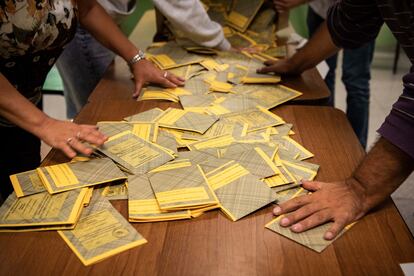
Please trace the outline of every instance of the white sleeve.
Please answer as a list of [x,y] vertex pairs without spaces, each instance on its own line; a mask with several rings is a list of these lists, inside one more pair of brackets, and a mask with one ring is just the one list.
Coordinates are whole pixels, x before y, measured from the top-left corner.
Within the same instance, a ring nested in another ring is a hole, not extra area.
[[223,50],[228,50],[232,47],[224,36],[222,28],[218,23],[211,20],[199,0],[153,0],[154,5],[159,11],[169,22],[172,26],[184,34],[186,38],[201,46],[216,48]]

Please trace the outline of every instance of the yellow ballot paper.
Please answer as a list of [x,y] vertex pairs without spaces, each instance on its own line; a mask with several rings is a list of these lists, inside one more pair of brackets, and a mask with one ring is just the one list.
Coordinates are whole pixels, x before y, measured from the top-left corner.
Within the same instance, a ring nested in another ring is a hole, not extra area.
[[46,191],[46,190],[36,170],[31,170],[29,171],[16,174],[10,175],[10,179],[17,197],[21,197],[30,195],[43,192]]
[[[279,224],[284,215],[281,215],[269,222],[265,227],[296,242],[305,246],[319,253],[321,252],[335,240],[341,236],[355,224],[355,223],[350,224],[333,240],[328,241],[323,238],[325,232],[331,227],[333,223],[329,222],[319,226],[313,228],[301,233],[296,233],[290,230],[289,227],[283,227]],[[289,198],[293,198],[307,193],[307,191],[302,188],[300,188]]]
[[42,226],[42,227],[59,226],[73,226],[77,221],[81,212],[88,189],[84,188],[61,193],[55,195],[51,195],[47,192],[39,193],[28,196],[17,198],[14,193],[10,195],[0,208],[0,229],[13,227],[20,228]]
[[161,127],[177,129],[192,131],[199,133],[203,133],[213,125],[218,119],[214,116],[206,115],[179,109],[169,108],[160,117],[157,121]]
[[88,161],[71,163],[67,163],[37,168],[37,171],[48,192],[52,194],[61,192],[110,182],[119,180],[126,179],[125,175],[110,158],[102,158],[100,159],[92,159]]
[[224,122],[220,120],[214,124],[203,134],[201,134],[193,132],[187,132],[183,133],[182,138],[192,140],[199,141],[207,139],[221,136],[226,135],[230,135],[234,137],[239,137],[243,135],[244,131],[247,131],[247,125],[244,126],[239,124],[229,123]]
[[[259,147],[253,147],[255,148],[245,151],[241,151],[237,153],[230,154],[226,153],[221,159],[226,159],[230,161],[233,160],[238,163],[248,171],[259,178],[264,178],[269,177],[275,175],[278,170],[275,164],[273,163],[271,158],[267,156],[265,152]],[[272,149],[273,152],[277,150],[277,148]]]
[[226,164],[214,170],[209,172],[205,175],[210,186],[213,189],[219,200],[221,209],[231,220],[236,221],[249,214],[263,207],[272,202],[276,199],[276,194],[264,183],[260,181],[247,170],[239,164],[233,161],[231,161]]
[[220,119],[229,122],[237,123],[242,124],[248,124],[248,132],[249,132],[266,128],[279,125],[285,123],[283,119],[262,107],[259,106],[254,109],[249,110],[244,112],[237,113],[233,113],[222,115]]
[[97,123],[97,127],[98,127],[100,132],[109,137],[113,136],[122,132],[132,130],[133,126],[133,125],[127,122],[113,121],[102,121]]
[[130,116],[124,118],[124,120],[128,122],[154,122],[157,117],[161,115],[164,111],[159,108],[155,108]]
[[289,152],[297,155],[297,160],[304,160],[310,158],[314,156],[311,152],[294,140],[288,136],[281,136],[283,137],[275,136],[271,136],[271,141],[276,143],[280,145]]
[[171,41],[164,44],[163,46],[149,50],[150,55],[148,55],[148,59],[152,61],[159,67],[162,69],[170,69],[191,64],[200,63],[205,59],[203,57],[198,55],[189,53],[175,42]]
[[166,100],[174,102],[178,102],[179,100],[178,96],[183,95],[191,95],[191,92],[185,89],[180,87],[174,88],[164,88],[156,86],[149,86],[142,89],[141,93],[138,98],[138,101],[143,100]]
[[104,144],[98,150],[119,164],[129,172],[133,174],[140,174],[145,173],[152,169],[157,167],[173,159],[173,156],[158,145],[151,143],[127,131],[112,137]]
[[112,185],[108,185],[96,190],[100,191],[101,195],[109,200],[119,200],[128,199],[128,189],[126,183],[122,183],[120,184]]
[[251,0],[247,1],[239,0],[235,0],[233,3],[232,9],[229,14],[227,19],[227,23],[232,27],[241,32],[245,32],[256,15],[265,0]]
[[128,188],[129,186],[128,205],[129,221],[134,222],[146,222],[165,221],[181,219],[187,219],[191,218],[191,214],[189,210],[175,211],[165,211],[161,210],[156,199],[147,175],[143,174],[144,175],[133,175],[128,177]]
[[189,166],[181,168],[169,170],[165,170],[150,174],[149,179],[160,208],[162,210],[174,210],[193,209],[210,206],[216,206],[218,202],[216,197],[203,176],[199,166]]
[[99,193],[94,193],[91,203],[88,207],[85,207],[79,220],[76,226],[73,230],[62,231],[58,231],[59,234],[68,245],[74,252],[84,265],[91,265],[119,253],[143,244],[147,242],[128,222],[122,215],[118,213],[107,199],[101,197]]

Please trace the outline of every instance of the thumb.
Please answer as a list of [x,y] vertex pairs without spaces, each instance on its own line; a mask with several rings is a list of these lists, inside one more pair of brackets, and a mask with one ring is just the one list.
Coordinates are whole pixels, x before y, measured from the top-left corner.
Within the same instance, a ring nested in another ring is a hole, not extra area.
[[135,88],[134,92],[132,96],[134,97],[132,98],[137,98],[139,95],[141,91],[143,84],[144,83],[140,80],[135,79]]

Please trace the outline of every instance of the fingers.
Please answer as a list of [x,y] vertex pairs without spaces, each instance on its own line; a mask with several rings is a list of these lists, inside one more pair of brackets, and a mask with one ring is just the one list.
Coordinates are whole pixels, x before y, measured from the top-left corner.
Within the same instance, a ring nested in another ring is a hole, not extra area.
[[278,205],[278,207],[275,207],[274,211],[275,215],[279,215],[284,213],[288,213],[294,211],[302,206],[303,206],[310,202],[312,199],[311,200],[312,195],[304,195],[292,199]]
[[170,82],[174,83],[175,85],[182,86],[185,84],[185,79],[182,78],[175,75],[171,73],[168,73],[167,78]]
[[297,210],[288,214],[280,221],[280,225],[286,227],[291,225],[314,214],[314,213],[318,211],[318,206],[315,204],[308,204]]
[[85,141],[98,146],[103,144],[108,138],[103,134],[94,126],[85,125],[81,125],[79,126],[83,129],[77,133],[76,136],[77,140],[81,141]]
[[274,64],[278,62],[273,60],[272,60],[268,60],[263,63],[267,66],[275,65]]
[[69,158],[71,159],[75,157],[76,156],[76,152],[65,142],[64,141],[60,147],[59,147],[62,152]]
[[297,223],[296,222],[289,228],[294,232],[299,233],[313,228],[324,223],[331,220],[332,218],[328,210],[323,210],[316,212]]
[[347,223],[344,219],[337,219],[332,225],[329,230],[325,232],[324,237],[324,239],[329,240],[331,240],[335,238],[345,227]]
[[91,154],[93,150],[91,148],[87,147],[76,138],[74,139],[72,139],[68,144],[72,149],[77,151],[78,152],[86,155],[90,155]]
[[158,80],[158,83],[164,87],[169,88],[175,88],[178,86],[169,80],[170,79],[165,78],[162,78]]
[[315,191],[319,190],[323,187],[324,183],[323,182],[313,181],[302,180],[302,187],[306,189],[307,190],[311,191]]
[[274,72],[278,73],[279,72],[278,67],[276,62],[275,64],[268,66],[263,67],[257,70],[257,73],[267,73]]
[[143,86],[143,82],[140,79],[136,78],[135,79],[135,91],[134,91],[132,96],[134,97],[132,98],[137,98],[139,95]]

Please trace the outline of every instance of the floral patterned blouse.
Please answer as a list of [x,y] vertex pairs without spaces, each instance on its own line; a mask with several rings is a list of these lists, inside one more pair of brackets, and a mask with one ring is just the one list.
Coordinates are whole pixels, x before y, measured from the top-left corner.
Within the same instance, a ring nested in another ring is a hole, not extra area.
[[[0,71],[16,89],[33,103],[38,104],[41,98],[41,89],[44,82],[49,71],[62,51],[64,46],[73,38],[77,26],[76,19],[75,0],[0,0]],[[0,125],[8,125],[6,120],[0,117]]]

